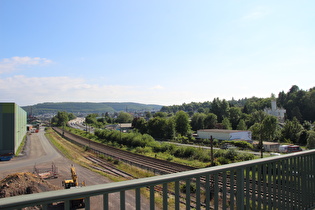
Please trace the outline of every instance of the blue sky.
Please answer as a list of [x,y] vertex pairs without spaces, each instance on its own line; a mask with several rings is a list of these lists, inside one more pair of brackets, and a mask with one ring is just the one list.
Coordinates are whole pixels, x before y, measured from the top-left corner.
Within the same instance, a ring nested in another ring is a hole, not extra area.
[[304,90],[314,87],[315,65],[315,11],[315,1],[231,1],[184,1],[154,1],[56,0],[51,1],[33,0],[0,0],[0,101],[12,101],[22,106],[46,102],[136,102],[150,104],[169,105],[196,102],[212,101],[216,97],[229,100],[255,96],[260,97],[269,97],[273,93],[277,95],[282,90],[286,92],[295,84]]

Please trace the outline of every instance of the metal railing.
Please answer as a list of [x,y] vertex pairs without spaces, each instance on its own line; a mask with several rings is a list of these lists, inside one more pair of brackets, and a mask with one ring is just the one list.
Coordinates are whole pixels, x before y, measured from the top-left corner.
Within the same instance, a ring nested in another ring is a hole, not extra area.
[[[226,209],[312,209],[315,205],[315,150],[310,150],[287,155],[260,159],[225,165],[194,170],[165,175],[119,182],[90,186],[69,190],[69,189],[4,198],[0,199],[0,209],[20,209],[24,207],[42,205],[43,209],[49,209],[51,203],[58,202],[64,202],[64,209],[70,209],[72,201],[79,198],[84,198],[85,202],[85,209],[92,209],[90,199],[94,196],[102,195],[102,205],[96,209],[108,209],[111,202],[118,202],[115,209],[129,209],[129,204],[126,208],[126,192],[131,190],[134,191],[134,198],[133,203],[134,209],[141,209],[141,200],[148,199],[150,209],[160,208],[155,204],[158,199],[162,209]],[[110,195],[117,192],[119,199],[111,200]],[[148,198],[146,198],[140,190],[147,191]]]

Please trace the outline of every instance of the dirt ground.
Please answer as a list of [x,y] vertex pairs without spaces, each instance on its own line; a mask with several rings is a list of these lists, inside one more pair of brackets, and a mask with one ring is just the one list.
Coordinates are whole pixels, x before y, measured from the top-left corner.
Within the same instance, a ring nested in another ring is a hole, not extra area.
[[9,175],[0,181],[0,198],[8,197],[26,194],[38,193],[48,191],[56,190],[60,189],[60,187],[53,185],[39,177],[31,173],[27,173],[24,172],[20,173],[16,173]]

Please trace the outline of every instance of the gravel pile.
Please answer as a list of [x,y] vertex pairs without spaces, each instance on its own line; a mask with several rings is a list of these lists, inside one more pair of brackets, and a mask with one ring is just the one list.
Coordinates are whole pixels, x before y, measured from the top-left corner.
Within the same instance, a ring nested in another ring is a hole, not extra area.
[[2,180],[0,182],[0,198],[15,196],[19,195],[36,193],[48,191],[57,190],[61,188],[59,187],[51,184],[39,177],[31,173],[17,173],[9,175]]

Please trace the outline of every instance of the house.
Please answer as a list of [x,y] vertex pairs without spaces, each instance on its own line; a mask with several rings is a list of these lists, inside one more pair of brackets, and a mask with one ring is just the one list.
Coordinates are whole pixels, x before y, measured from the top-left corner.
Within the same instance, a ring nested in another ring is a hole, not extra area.
[[215,129],[203,129],[197,131],[197,138],[206,139],[210,139],[211,135],[212,137],[212,138],[220,140],[243,140],[248,141],[251,143],[252,134],[251,131],[239,130],[233,130]]
[[121,130],[122,132],[126,132],[132,129],[132,123],[119,123],[121,124],[117,124],[107,125],[106,128],[110,130]]
[[[263,147],[265,152],[279,152],[280,143],[275,142],[271,142],[263,141]],[[254,146],[259,144],[259,141],[254,141],[253,146],[254,144]]]

